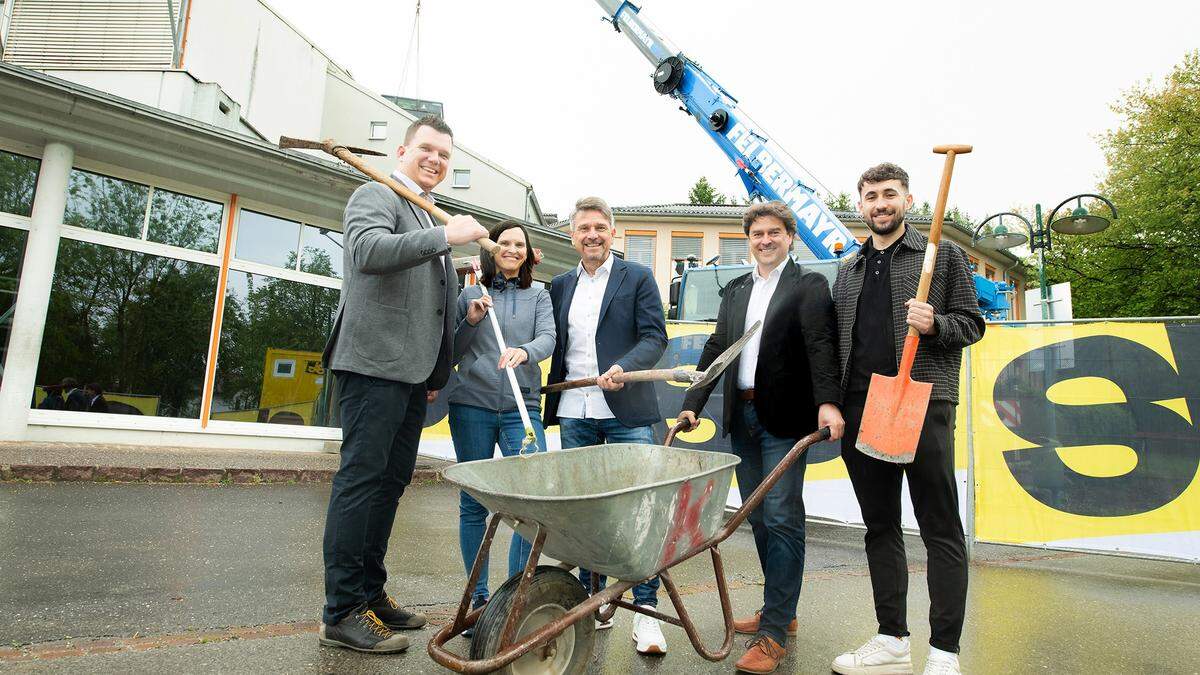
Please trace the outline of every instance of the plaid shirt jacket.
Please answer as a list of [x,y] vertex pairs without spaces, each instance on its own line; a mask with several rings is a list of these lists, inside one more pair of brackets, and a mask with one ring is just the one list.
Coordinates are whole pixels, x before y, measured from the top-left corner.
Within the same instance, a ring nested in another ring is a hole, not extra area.
[[[921,335],[912,371],[913,380],[933,383],[931,399],[958,403],[959,373],[963,348],[980,340],[986,327],[978,306],[974,284],[966,253],[954,243],[943,239],[939,247],[928,301],[934,308],[935,335]],[[908,226],[891,261],[890,280],[895,356],[898,366],[908,328],[904,303],[916,295],[928,237],[914,227]],[[864,280],[866,261],[863,248],[841,265],[832,291],[838,326],[842,389],[849,385],[849,368],[858,303]]]

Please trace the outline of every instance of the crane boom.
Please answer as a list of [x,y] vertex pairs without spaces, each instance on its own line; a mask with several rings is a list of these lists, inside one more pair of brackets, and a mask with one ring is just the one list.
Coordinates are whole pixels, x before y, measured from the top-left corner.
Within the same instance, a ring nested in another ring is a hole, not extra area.
[[641,17],[639,7],[628,1],[616,0],[597,0],[616,30],[624,34],[654,67],[653,82],[656,92],[676,98],[733,164],[751,199],[783,201],[796,216],[798,236],[818,259],[833,259],[853,252],[859,248],[857,240],[815,193],[799,179],[800,167],[740,109],[737,100],[699,66],[665,40],[656,29]]

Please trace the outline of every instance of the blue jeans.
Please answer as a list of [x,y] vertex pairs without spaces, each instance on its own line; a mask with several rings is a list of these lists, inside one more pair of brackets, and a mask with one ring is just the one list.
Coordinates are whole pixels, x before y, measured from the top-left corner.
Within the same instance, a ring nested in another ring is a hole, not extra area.
[[[657,444],[652,426],[626,427],[615,419],[559,418],[561,446],[565,449],[609,443],[624,443]],[[657,594],[660,584],[660,579],[656,576],[633,587],[635,605],[657,606]],[[579,578],[587,591],[591,593],[591,571],[581,568]],[[606,576],[597,575],[599,588],[603,589],[606,584]]]
[[[801,456],[768,493],[762,503],[748,516],[764,577],[763,602],[759,633],[768,635],[782,646],[786,645],[788,624],[795,618],[801,587],[805,555],[805,510],[803,500],[803,484],[806,464]],[[774,436],[760,426],[753,401],[739,401],[733,419],[732,450],[742,460],[735,470],[741,499],[745,502],[768,474],[776,467],[798,440]]]
[[[525,435],[523,423],[517,410],[498,412],[470,405],[450,404],[448,418],[457,462],[467,462],[492,458],[497,443],[505,457],[518,454]],[[459,539],[464,566],[469,576],[486,529],[487,509],[467,493],[460,491],[460,506]],[[510,545],[508,560],[508,577],[523,571],[531,551],[532,544],[514,531]],[[488,599],[488,562],[485,558],[473,594],[473,600],[482,601]],[[539,411],[535,408],[529,411],[539,451],[546,451],[546,443]]]

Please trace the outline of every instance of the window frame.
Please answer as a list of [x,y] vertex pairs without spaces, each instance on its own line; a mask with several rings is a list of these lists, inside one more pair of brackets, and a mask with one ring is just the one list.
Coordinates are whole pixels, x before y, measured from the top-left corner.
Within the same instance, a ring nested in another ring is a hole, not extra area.
[[[369,124],[369,140],[378,141],[388,140],[388,121],[371,121]],[[377,129],[382,128],[382,133],[377,133]]]
[[[467,189],[471,187],[471,170],[468,168],[453,168],[451,177],[452,179],[451,187],[457,189]],[[459,176],[465,176],[466,180],[465,184],[459,184]]]
[[628,229],[623,232],[624,245],[623,254],[627,255],[629,246],[628,242],[630,237],[642,237],[650,239],[650,267],[652,274],[655,273],[657,265],[657,246],[658,232],[655,230],[640,230]]

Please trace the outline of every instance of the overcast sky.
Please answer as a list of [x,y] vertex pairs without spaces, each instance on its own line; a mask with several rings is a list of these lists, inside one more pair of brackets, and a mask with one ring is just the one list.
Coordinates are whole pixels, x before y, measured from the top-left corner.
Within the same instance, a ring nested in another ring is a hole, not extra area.
[[[937,143],[970,143],[976,152],[957,161],[950,199],[976,217],[1039,201],[1048,207],[1073,193],[1093,191],[1106,166],[1097,138],[1120,123],[1110,107],[1134,83],[1161,80],[1200,41],[1200,2],[1088,2],[1032,1],[840,2],[644,0],[641,14],[739,100],[742,107],[828,188],[852,193],[861,170],[880,161],[894,161],[909,170],[915,199],[934,201],[943,159],[929,151]],[[686,201],[688,188],[703,174],[724,192],[746,197],[731,164],[677,103],[654,92],[649,77],[652,68],[626,38],[601,21],[602,9],[592,0],[422,0],[420,97],[443,101],[457,141],[533,183],[544,210],[566,213],[579,195],[598,194],[615,206]],[[406,91],[398,92],[416,0],[267,0],[277,10],[366,86],[381,93],[417,94],[411,65]]]

